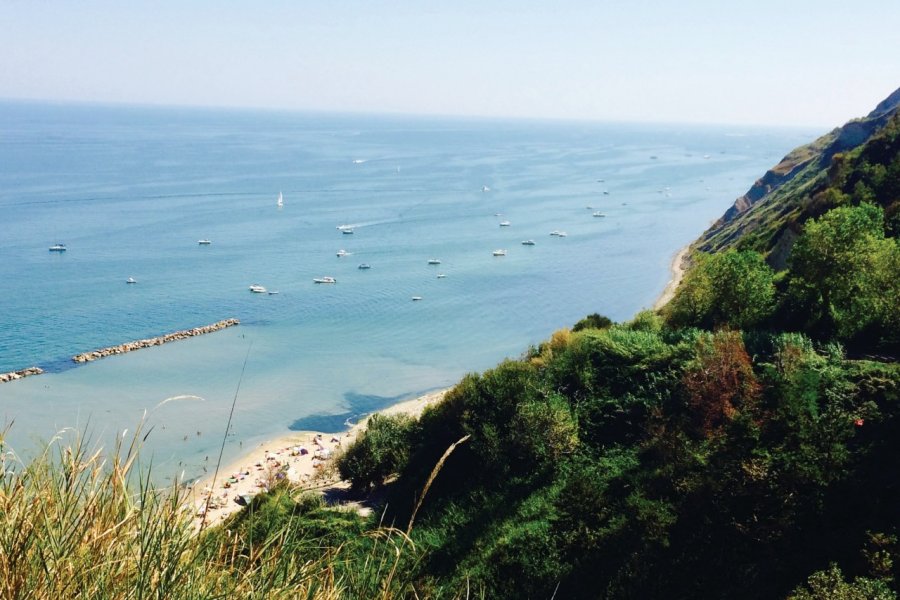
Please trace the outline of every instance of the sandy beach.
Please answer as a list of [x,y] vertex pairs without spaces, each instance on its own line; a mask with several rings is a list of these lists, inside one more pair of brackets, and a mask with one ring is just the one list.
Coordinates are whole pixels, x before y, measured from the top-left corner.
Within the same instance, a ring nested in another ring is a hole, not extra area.
[[658,310],[667,304],[672,298],[685,273],[685,259],[690,248],[690,245],[684,247],[675,254],[671,263],[671,277],[660,296],[656,301],[653,307],[654,310]]
[[[285,477],[308,490],[319,490],[334,486],[340,483],[331,465],[335,456],[354,441],[367,424],[370,415],[345,432],[330,434],[318,432],[297,432],[263,442],[246,452],[230,464],[221,466],[218,473],[198,480],[191,489],[190,498],[195,526],[199,528],[205,520],[207,526],[217,525],[230,515],[242,508],[245,500],[275,484],[278,480]],[[417,418],[426,407],[441,400],[448,390],[444,389],[396,404],[378,412],[383,415],[406,414]]]

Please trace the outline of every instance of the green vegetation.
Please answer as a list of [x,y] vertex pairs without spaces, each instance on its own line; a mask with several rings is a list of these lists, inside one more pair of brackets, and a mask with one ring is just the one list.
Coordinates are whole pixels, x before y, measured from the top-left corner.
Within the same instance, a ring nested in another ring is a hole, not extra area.
[[669,319],[673,324],[698,326],[712,328],[727,324],[739,328],[753,327],[765,321],[773,313],[775,292],[774,273],[758,252],[729,249],[721,254],[697,256],[695,265],[685,277],[678,289],[677,295],[667,307]]
[[[0,595],[4,600],[76,598],[150,598],[185,599],[234,598],[332,599],[337,598],[401,598],[410,585],[407,575],[419,555],[407,535],[398,530],[366,524],[356,514],[326,508],[321,497],[304,495],[283,485],[264,496],[255,497],[250,506],[220,526],[197,536],[185,507],[188,498],[180,489],[155,490],[148,484],[149,472],[141,473],[135,457],[139,432],[130,447],[116,449],[108,455],[89,450],[80,439],[68,446],[51,444],[41,456],[27,465],[18,464],[7,452],[0,484]],[[0,450],[8,452],[0,437]]]
[[349,449],[339,457],[336,462],[341,478],[352,482],[357,491],[367,491],[382,484],[390,477],[397,474],[405,465],[408,459],[408,440],[415,426],[415,421],[407,415],[384,416],[376,414],[369,419],[366,429]]
[[860,340],[867,343],[882,341],[896,350],[900,337],[900,245],[897,238],[885,238],[883,212],[880,207],[865,203],[858,206],[837,208],[808,223],[793,248],[787,295],[794,313],[805,315],[804,328],[850,342]]
[[403,523],[439,454],[460,435],[472,436],[445,463],[419,513],[411,538],[424,555],[412,578],[419,597],[452,597],[465,584],[491,597],[569,597],[814,597],[834,575],[833,562],[852,578],[845,596],[873,591],[893,598],[898,574],[897,516],[900,464],[900,369],[897,364],[847,359],[838,344],[819,345],[803,334],[672,327],[645,314],[634,322],[570,334],[559,333],[518,361],[508,361],[480,375],[468,375],[439,405],[425,412],[414,435],[409,437],[409,460],[387,499],[387,519]]
[[840,206],[807,223],[794,244],[786,269],[777,275],[754,250],[729,250],[713,255],[697,254],[694,265],[663,312],[671,325],[710,328],[726,326],[738,329],[773,328],[803,332],[819,340],[834,340],[845,344],[855,352],[900,352],[900,239],[887,237],[883,210],[877,205],[865,203],[856,206]]

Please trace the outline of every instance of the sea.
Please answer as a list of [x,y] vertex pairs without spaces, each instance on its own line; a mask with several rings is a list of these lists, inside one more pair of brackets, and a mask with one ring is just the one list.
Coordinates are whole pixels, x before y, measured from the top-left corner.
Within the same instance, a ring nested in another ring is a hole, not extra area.
[[[226,462],[266,438],[303,430],[340,431],[368,412],[455,383],[464,375],[515,357],[592,312],[622,321],[651,306],[669,280],[672,255],[697,237],[786,152],[822,133],[808,128],[544,121],[72,104],[2,101],[0,115],[0,373],[38,365],[47,373],[0,385],[0,424],[4,450],[27,460],[46,445],[74,439],[109,449],[139,433],[141,464],[159,482],[196,477],[215,462],[223,445]],[[222,331],[79,365],[70,358],[79,353],[233,318],[242,324]],[[314,279],[328,276],[337,283],[315,284]],[[56,243],[66,244],[66,252],[48,251]],[[272,293],[249,292],[254,283]]]

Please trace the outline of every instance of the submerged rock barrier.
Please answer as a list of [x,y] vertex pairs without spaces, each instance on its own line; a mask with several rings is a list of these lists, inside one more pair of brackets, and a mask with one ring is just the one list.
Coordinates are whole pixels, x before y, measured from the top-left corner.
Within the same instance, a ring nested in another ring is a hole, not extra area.
[[44,371],[40,368],[36,366],[16,371],[0,374],[0,383],[8,382],[20,379],[29,376],[42,374]]
[[71,359],[77,363],[85,363],[110,356],[122,354],[135,350],[161,345],[165,343],[214,332],[241,323],[237,318],[231,318],[208,325],[167,334],[162,336],[134,341],[119,345],[101,349],[76,355]]

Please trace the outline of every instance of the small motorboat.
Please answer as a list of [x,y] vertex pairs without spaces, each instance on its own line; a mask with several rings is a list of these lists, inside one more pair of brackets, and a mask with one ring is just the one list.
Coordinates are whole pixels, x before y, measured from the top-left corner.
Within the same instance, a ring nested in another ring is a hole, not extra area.
[[340,249],[336,254],[337,257],[343,257],[351,255],[352,253],[345,251],[344,249]]
[[512,222],[504,220],[506,221],[501,221],[499,224],[500,227],[507,227],[511,226],[511,223]]
[[132,277],[128,277],[130,278],[126,279],[126,284],[134,284],[138,282]]
[[321,284],[332,284],[336,283],[336,279],[332,277],[328,276],[322,277],[313,279],[314,283]]
[[256,293],[262,294],[263,293],[267,293],[267,291],[265,287],[257,284],[254,284],[249,286],[249,291]]
[[535,241],[530,239],[529,240],[525,240],[521,242],[522,245],[531,246],[532,246],[536,245]]
[[441,264],[441,261],[439,259],[431,258],[432,259],[428,259],[427,264],[432,265],[437,265]]
[[414,296],[410,299],[412,299],[412,301],[420,301],[424,298],[421,296]]
[[202,240],[198,240],[198,245],[209,245],[211,244],[211,240],[207,239],[200,239]]
[[358,269],[361,270],[366,270],[371,268],[371,266],[370,265],[366,263],[361,263],[363,264],[358,265]]
[[354,234],[354,230],[351,228],[342,228],[341,231],[341,233],[346,235],[353,234]]
[[442,273],[438,273],[440,274],[437,274],[437,278],[440,279],[445,278],[446,276],[446,275]]
[[597,211],[593,213],[593,217],[606,217],[606,214],[600,211]]
[[57,243],[48,248],[50,252],[65,252],[67,249],[65,245],[60,243]]
[[492,252],[493,256],[497,257],[506,256],[507,252],[503,249],[497,249]]

